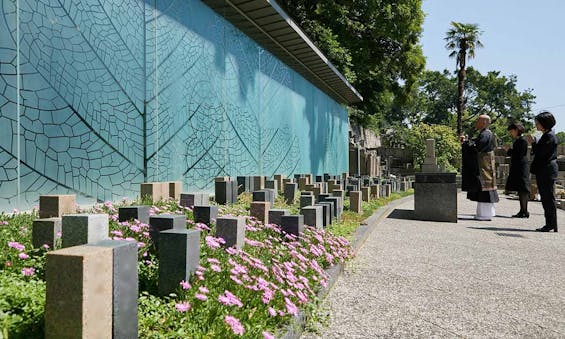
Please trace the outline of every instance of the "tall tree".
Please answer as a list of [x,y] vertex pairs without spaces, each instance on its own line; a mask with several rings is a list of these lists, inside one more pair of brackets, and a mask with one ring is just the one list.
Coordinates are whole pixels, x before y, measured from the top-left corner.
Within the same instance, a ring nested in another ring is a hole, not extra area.
[[465,106],[464,94],[466,73],[466,59],[475,57],[475,49],[483,46],[479,39],[482,32],[479,29],[477,24],[465,24],[457,22],[451,22],[451,28],[447,31],[445,39],[446,43],[445,47],[452,52],[448,56],[456,58],[457,78],[458,78],[457,85],[458,96],[457,101],[457,135],[462,134],[462,118]]
[[325,1],[297,0],[279,0],[278,2],[358,91],[364,97],[364,101],[353,108],[353,118],[366,125],[369,120],[380,126],[389,116],[393,107],[404,105],[425,65],[425,61],[419,41],[422,30],[424,14],[421,8],[423,0],[347,0]]

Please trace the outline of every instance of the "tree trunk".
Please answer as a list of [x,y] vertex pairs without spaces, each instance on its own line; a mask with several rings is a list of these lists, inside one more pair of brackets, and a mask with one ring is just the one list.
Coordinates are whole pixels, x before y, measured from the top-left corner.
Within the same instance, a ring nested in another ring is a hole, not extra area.
[[466,75],[466,51],[461,51],[460,56],[459,65],[457,86],[458,86],[457,112],[457,136],[460,136],[462,133],[462,116],[464,109],[464,87]]

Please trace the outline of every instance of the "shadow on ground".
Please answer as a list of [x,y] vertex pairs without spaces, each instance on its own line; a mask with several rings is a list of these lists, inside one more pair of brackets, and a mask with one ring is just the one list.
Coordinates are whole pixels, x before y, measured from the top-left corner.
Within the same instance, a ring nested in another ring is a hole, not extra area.
[[402,209],[394,209],[386,218],[395,219],[414,220],[414,210]]

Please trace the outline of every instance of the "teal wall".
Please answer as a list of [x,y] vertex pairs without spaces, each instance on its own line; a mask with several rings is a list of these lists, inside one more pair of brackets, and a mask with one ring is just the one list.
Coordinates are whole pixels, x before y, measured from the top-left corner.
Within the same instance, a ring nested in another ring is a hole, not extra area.
[[347,171],[347,110],[254,42],[201,2],[196,0],[2,0],[0,29],[0,210],[23,209],[36,206],[39,194],[77,193],[80,202],[112,200],[138,196],[139,182],[183,180],[183,190],[211,190],[213,176],[262,175],[304,173],[339,173]]

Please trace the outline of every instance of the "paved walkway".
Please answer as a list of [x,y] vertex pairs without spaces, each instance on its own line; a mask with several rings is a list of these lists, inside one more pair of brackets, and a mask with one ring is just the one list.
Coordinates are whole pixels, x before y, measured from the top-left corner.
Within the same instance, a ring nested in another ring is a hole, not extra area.
[[502,338],[514,337],[533,338],[565,338],[565,211],[558,209],[558,220],[561,228],[560,233],[540,233],[531,231],[543,225],[543,210],[540,202],[530,202],[530,219],[514,219],[509,217],[519,210],[519,202],[501,194],[496,216],[491,222],[471,220],[477,205],[465,199],[463,194],[458,194],[459,223],[426,222],[411,220],[414,199],[406,200],[379,223],[329,293],[324,303],[330,314],[330,324],[320,335],[304,334],[304,338],[324,338],[429,337]]

